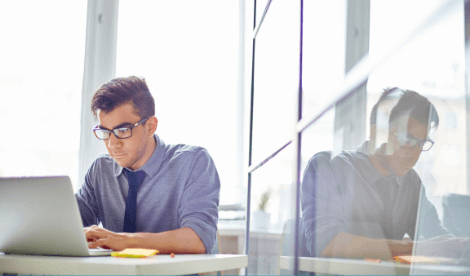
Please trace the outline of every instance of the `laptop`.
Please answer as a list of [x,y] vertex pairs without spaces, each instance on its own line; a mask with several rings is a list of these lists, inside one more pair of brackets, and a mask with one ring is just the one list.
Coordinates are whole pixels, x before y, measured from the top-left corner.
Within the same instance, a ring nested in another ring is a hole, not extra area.
[[[462,252],[457,252],[459,251],[452,252],[453,248],[451,243],[447,245],[443,244],[439,246],[448,246],[448,248],[438,247],[433,248],[440,251],[434,253],[440,256],[427,256],[429,253],[426,248],[421,246],[419,242],[426,240],[425,235],[427,228],[430,227],[427,221],[428,214],[424,212],[422,202],[424,189],[421,189],[418,207],[418,211],[416,220],[415,235],[415,242],[412,249],[412,256],[420,256],[429,257],[433,262],[419,262],[411,263],[410,271],[410,275],[441,274],[470,274],[470,242],[467,242],[464,246]],[[426,267],[426,265],[430,266],[432,267]]]
[[15,254],[50,255],[57,256],[100,256],[111,255],[112,250],[106,249],[89,249],[77,203],[69,176],[58,176],[55,177],[0,178],[0,252]]

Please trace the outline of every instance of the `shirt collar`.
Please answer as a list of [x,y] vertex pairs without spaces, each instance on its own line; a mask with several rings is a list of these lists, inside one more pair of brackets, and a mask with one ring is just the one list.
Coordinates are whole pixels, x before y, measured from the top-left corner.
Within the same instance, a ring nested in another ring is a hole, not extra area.
[[403,185],[401,181],[399,181],[399,177],[393,174],[392,174],[388,176],[383,176],[380,174],[372,163],[369,155],[367,152],[369,145],[370,141],[366,140],[355,150],[361,155],[362,162],[363,161],[361,166],[359,166],[360,172],[361,170],[362,175],[367,176],[372,182],[373,183],[377,182],[379,179],[383,179],[387,181],[396,180],[392,182],[396,182],[399,186]]
[[[165,152],[165,143],[161,140],[157,134],[154,134],[153,138],[154,138],[156,143],[156,147],[152,155],[148,161],[140,168],[137,170],[141,170],[145,172],[148,176],[153,177],[157,174],[162,163]],[[124,168],[120,166],[115,162],[114,163],[115,176],[117,177],[122,173],[123,173]]]

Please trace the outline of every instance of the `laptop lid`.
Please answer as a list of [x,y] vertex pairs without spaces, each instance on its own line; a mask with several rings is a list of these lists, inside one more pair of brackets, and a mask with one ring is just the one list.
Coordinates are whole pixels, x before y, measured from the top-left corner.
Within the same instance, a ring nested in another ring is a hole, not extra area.
[[79,211],[70,180],[68,176],[52,177],[4,178],[0,178],[0,252],[20,254],[53,255],[76,256],[89,256],[87,243]]
[[454,247],[456,243],[449,240],[445,241],[446,236],[452,240],[451,236],[441,234],[435,235],[437,239],[441,238],[441,241],[433,241],[436,245],[432,247],[432,242],[428,241],[427,247],[423,242],[427,240],[426,236],[433,232],[429,229],[436,229],[436,225],[430,224],[430,218],[437,216],[436,210],[428,206],[432,203],[428,200],[424,201],[425,196],[422,188],[420,193],[415,231],[414,235],[415,239],[414,245],[412,251],[412,256],[416,258],[411,264],[410,271],[410,275],[441,274],[470,274],[470,243],[466,243],[462,250],[460,247]]

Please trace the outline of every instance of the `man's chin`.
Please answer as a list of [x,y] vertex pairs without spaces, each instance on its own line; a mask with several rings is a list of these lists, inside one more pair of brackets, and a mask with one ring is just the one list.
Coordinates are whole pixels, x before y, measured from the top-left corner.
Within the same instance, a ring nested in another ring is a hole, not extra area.
[[126,162],[123,160],[118,160],[114,159],[115,162],[120,166],[124,168],[130,167],[129,166],[128,162]]

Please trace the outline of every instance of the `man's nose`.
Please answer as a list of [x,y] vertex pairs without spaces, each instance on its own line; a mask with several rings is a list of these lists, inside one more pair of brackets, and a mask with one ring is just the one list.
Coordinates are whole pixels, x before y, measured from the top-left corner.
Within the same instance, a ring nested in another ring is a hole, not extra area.
[[110,134],[110,138],[108,140],[108,147],[110,148],[114,148],[120,146],[121,142],[122,143],[121,139],[118,139],[113,132]]

